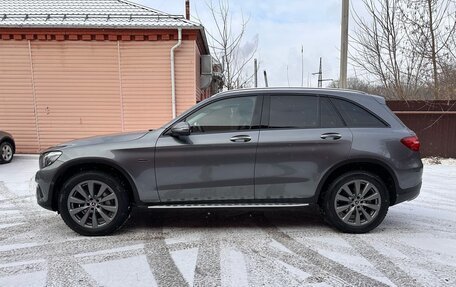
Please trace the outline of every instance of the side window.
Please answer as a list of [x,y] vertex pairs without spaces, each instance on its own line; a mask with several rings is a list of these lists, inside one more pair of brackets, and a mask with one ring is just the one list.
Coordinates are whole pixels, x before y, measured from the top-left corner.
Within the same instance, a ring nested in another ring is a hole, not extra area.
[[345,121],[349,127],[385,127],[386,125],[381,121],[369,112],[359,106],[344,100],[336,99],[331,99],[341,114]]
[[252,124],[257,97],[239,97],[237,98],[233,98],[221,100],[210,104],[204,107],[187,117],[186,121],[188,122],[191,127],[193,132],[219,132],[243,130],[250,129]]
[[324,97],[320,98],[320,111],[321,127],[324,128],[336,128],[343,127],[345,126],[340,116],[335,109],[328,98],[322,98]]
[[312,96],[271,96],[270,105],[270,111],[269,128],[315,128],[319,126],[318,107],[318,97]]

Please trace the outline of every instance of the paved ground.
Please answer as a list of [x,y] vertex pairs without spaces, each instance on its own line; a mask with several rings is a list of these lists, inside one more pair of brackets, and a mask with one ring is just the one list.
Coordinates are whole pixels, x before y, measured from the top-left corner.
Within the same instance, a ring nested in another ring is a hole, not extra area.
[[208,210],[155,211],[141,210],[134,213],[126,226],[113,236],[93,238],[79,236],[70,230],[56,214],[40,208],[35,204],[33,175],[37,168],[37,158],[21,156],[9,165],[0,165],[0,286],[237,286],[381,286],[385,285],[408,286],[456,286],[456,164],[426,165],[422,195],[415,201],[392,207],[383,224],[373,232],[363,235],[344,235],[326,226],[313,208],[287,210],[283,209],[265,210]]

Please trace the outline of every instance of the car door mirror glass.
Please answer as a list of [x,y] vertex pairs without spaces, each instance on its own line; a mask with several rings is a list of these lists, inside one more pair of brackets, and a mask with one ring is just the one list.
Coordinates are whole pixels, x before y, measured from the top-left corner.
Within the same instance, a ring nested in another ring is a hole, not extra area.
[[187,136],[191,134],[191,129],[190,125],[186,122],[179,122],[171,128],[171,135],[174,136]]

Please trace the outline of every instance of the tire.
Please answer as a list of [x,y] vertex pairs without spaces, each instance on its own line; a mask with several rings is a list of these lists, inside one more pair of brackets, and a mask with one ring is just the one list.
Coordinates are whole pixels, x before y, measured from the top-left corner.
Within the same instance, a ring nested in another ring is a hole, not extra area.
[[9,142],[5,141],[0,144],[0,163],[2,164],[11,162],[13,158],[14,154],[14,150],[13,145]]
[[129,216],[130,212],[130,206],[128,192],[121,182],[111,175],[107,173],[95,171],[86,171],[78,174],[70,178],[64,183],[62,191],[59,197],[59,202],[58,207],[62,218],[67,225],[73,230],[81,235],[92,236],[99,236],[111,234],[117,230],[125,223]]
[[[321,208],[326,221],[339,230],[346,233],[366,233],[377,227],[383,220],[388,212],[389,204],[389,199],[388,192],[384,183],[378,176],[364,171],[356,171],[343,174],[333,181],[323,196],[323,200]],[[361,198],[354,198],[356,195],[364,197]]]

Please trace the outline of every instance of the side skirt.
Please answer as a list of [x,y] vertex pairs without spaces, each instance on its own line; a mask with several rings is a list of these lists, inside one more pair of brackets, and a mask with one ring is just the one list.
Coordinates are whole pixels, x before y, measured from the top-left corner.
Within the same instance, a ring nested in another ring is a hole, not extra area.
[[273,208],[288,207],[286,208],[293,207],[303,207],[311,205],[307,203],[256,203],[251,204],[231,203],[226,203],[224,204],[169,204],[151,205],[147,208],[154,209],[169,209],[174,208],[178,209],[189,208]]

